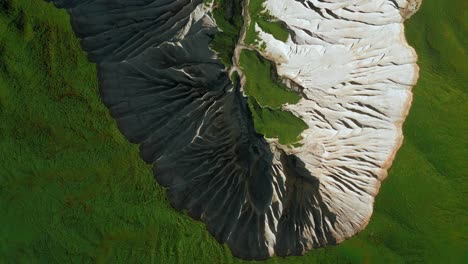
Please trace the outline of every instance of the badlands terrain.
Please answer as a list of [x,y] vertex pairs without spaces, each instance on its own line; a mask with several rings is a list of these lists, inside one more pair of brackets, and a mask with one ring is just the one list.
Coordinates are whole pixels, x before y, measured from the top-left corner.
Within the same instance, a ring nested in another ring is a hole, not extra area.
[[[417,10],[406,1],[322,1],[272,0],[254,3],[259,10],[253,13],[249,1],[174,1],[170,0],[115,3],[99,1],[55,1],[58,7],[66,8],[71,16],[71,23],[91,61],[97,64],[100,95],[126,138],[132,143],[141,144],[140,151],[143,160],[153,165],[154,176],[167,192],[171,205],[206,223],[208,231],[221,243],[226,243],[235,256],[245,259],[265,259],[272,256],[302,255],[309,250],[339,243],[360,231],[366,226],[372,213],[374,199],[402,141],[401,127],[411,104],[411,89],[418,77],[415,51],[406,44],[403,20]],[[262,134],[255,123],[260,121],[267,126],[279,121],[262,120],[264,110],[304,125],[295,138],[286,142],[280,133],[275,138]],[[246,71],[261,73],[251,68],[250,59],[256,57],[264,63],[265,58],[270,61],[270,72],[276,73],[277,87],[253,83]],[[242,25],[232,51],[232,64],[223,60],[226,47],[216,50],[217,36],[227,23],[235,26]],[[265,31],[253,16],[263,16],[264,24],[279,23],[289,34],[285,42]],[[245,42],[248,33],[253,43]],[[248,51],[251,58],[242,57]],[[237,21],[242,13],[243,23]]]
[[[2,224],[18,226],[0,234],[4,241],[0,254],[7,259],[42,259],[46,261],[116,261],[135,260],[168,263],[184,262],[205,263],[216,258],[220,263],[240,262],[230,255],[248,259],[301,254],[308,250],[338,243],[364,228],[372,212],[374,197],[401,142],[401,126],[408,109],[411,87],[416,81],[415,52],[405,43],[402,23],[413,11],[401,1],[381,1],[381,5],[368,4],[364,1],[352,1],[352,7],[318,1],[292,1],[287,7],[269,0],[244,30],[245,36],[231,37],[218,20],[212,4],[183,1],[167,1],[173,16],[165,16],[166,9],[149,1],[145,9],[135,7],[122,9],[116,1],[111,17],[101,16],[103,5],[63,1],[71,11],[72,24],[91,60],[97,64],[97,73],[88,61],[72,31],[66,14],[41,1],[6,1],[2,6],[1,30],[8,33],[1,40],[2,71],[1,80],[2,147],[3,173],[1,204],[6,214]],[[364,232],[336,247],[313,250],[304,257],[283,259],[273,258],[273,262],[308,263],[315,260],[353,262],[373,261],[398,262],[431,259],[457,260],[464,247],[459,235],[466,218],[450,216],[463,214],[460,196],[462,159],[462,123],[453,118],[465,93],[461,89],[464,51],[460,43],[463,20],[454,19],[462,8],[429,1],[410,21],[408,35],[421,56],[421,83],[416,93],[413,118],[409,117],[405,131],[406,141],[383,188],[372,222]],[[167,191],[156,185],[134,149],[121,135],[98,98],[98,83],[101,97],[127,140],[141,144],[141,155],[145,161],[156,164],[154,174]],[[206,223],[196,222],[171,208],[164,197],[169,197],[169,204]],[[209,236],[209,232],[228,247],[222,247]],[[435,13],[446,23],[431,22]],[[265,84],[276,89],[271,93],[264,93]],[[285,9],[294,7],[298,12],[288,13]],[[237,53],[234,48],[240,45],[246,46]],[[350,29],[359,38],[353,39],[349,34]],[[278,122],[289,126],[286,132]],[[442,6],[447,13],[436,13]]]

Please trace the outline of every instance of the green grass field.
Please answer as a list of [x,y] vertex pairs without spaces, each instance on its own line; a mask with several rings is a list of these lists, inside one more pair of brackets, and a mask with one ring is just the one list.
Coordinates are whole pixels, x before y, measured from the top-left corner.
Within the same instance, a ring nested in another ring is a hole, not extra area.
[[[224,65],[228,68],[232,65],[233,52],[238,41],[243,22],[242,17],[242,7],[240,2],[233,0],[205,0],[206,4],[213,2],[213,15],[218,27],[221,31],[216,35],[211,43],[211,47],[217,52]],[[228,3],[232,4],[232,15],[228,11]]]
[[256,52],[248,50],[243,50],[240,55],[239,65],[246,76],[246,84],[245,91],[246,95],[251,96],[256,98],[260,105],[276,109],[280,108],[284,104],[288,103],[292,104],[296,104],[301,98],[300,94],[290,90],[283,84],[278,81],[272,79],[272,73],[273,67],[271,62],[257,55]]
[[[219,244],[209,235],[203,224],[170,207],[163,190],[155,183],[150,168],[139,159],[137,146],[129,144],[120,134],[98,96],[95,66],[89,63],[71,29],[66,12],[40,0],[1,0],[0,5],[0,213],[0,263],[248,263],[233,258],[227,247]],[[410,115],[405,124],[405,142],[398,155],[376,201],[375,212],[367,229],[355,237],[337,246],[313,251],[302,257],[274,258],[263,263],[290,264],[333,263],[468,263],[468,217],[466,201],[467,179],[467,123],[464,115],[467,111],[467,48],[468,18],[464,13],[468,6],[465,0],[424,0],[422,8],[407,24],[407,36],[420,55],[421,78],[414,90],[414,100]]]
[[249,13],[251,18],[251,22],[246,32],[246,36],[244,42],[246,44],[258,44],[257,34],[255,30],[256,23],[263,31],[272,35],[277,39],[285,42],[289,36],[289,32],[284,28],[283,24],[273,18],[269,13],[264,10],[263,6],[264,0],[250,0],[249,7]]
[[299,101],[301,97],[299,93],[289,90],[285,85],[281,83],[272,76],[273,67],[270,61],[263,58],[253,51],[247,50],[243,50],[240,55],[239,63],[246,78],[246,83],[244,89],[245,94],[249,96],[248,103],[253,119],[256,131],[268,138],[277,138],[281,144],[293,144],[300,140],[300,134],[307,128],[307,124],[301,119],[286,111],[282,111],[280,108],[284,103],[295,104]]
[[301,139],[300,134],[307,128],[307,124],[301,119],[286,111],[277,110],[266,107],[261,107],[253,97],[248,97],[248,105],[251,112],[254,123],[255,130],[267,138],[277,138],[279,142],[284,145],[295,145]]

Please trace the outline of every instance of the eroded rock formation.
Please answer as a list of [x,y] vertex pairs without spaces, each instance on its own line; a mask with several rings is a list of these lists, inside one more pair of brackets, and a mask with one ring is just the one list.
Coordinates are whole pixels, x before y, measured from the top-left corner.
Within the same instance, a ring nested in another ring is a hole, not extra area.
[[338,243],[362,230],[371,216],[374,199],[395,153],[402,141],[401,127],[411,101],[411,89],[417,78],[416,54],[406,43],[403,32],[403,17],[411,13],[408,6],[415,1],[393,0],[351,0],[347,1],[295,0],[267,0],[264,7],[287,26],[291,36],[285,44],[258,29],[261,42],[267,45],[262,54],[276,63],[278,73],[303,93],[303,99],[297,104],[283,107],[305,120],[309,127],[303,134],[302,146],[292,149],[268,140],[256,133],[240,84],[233,84],[225,68],[209,45],[218,30],[210,12],[211,7],[200,0],[146,0],[124,1],[92,0],[54,0],[55,5],[69,10],[73,27],[91,61],[97,63],[101,96],[124,135],[133,143],[141,144],[141,156],[146,162],[154,164],[154,174],[159,183],[166,187],[172,205],[178,209],[186,209],[193,218],[202,220],[211,234],[221,243],[227,243],[235,256],[247,259],[265,259],[275,254],[281,256],[302,254],[311,249]]

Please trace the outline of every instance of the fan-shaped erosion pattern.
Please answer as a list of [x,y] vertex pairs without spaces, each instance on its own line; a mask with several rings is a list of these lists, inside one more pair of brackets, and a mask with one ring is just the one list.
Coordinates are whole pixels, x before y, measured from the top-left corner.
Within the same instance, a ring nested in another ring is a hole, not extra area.
[[[336,244],[354,235],[366,226],[372,213],[374,198],[402,140],[401,127],[411,102],[411,89],[417,78],[416,54],[407,44],[404,36],[403,21],[418,9],[420,1],[410,0],[272,0],[262,1],[263,16],[282,24],[289,34],[286,41],[277,39],[254,21],[250,22],[248,1],[158,0],[111,1],[105,0],[52,0],[56,5],[69,10],[72,25],[91,61],[97,64],[101,96],[122,132],[132,143],[140,144],[141,156],[145,161],[154,165],[154,174],[158,182],[166,187],[170,202],[176,209],[186,209],[193,218],[202,220],[211,234],[221,243],[227,243],[235,256],[245,259],[265,259],[273,255],[300,255],[311,249]],[[244,92],[246,78],[239,63],[239,55],[246,48],[271,61],[278,76],[288,88],[301,94],[298,103],[285,103],[277,110],[291,113],[308,124],[297,144],[285,146],[256,132],[249,104]],[[222,54],[212,48],[212,41],[223,28],[212,13],[216,5],[232,5],[243,3],[244,24],[237,43],[229,41],[230,34],[218,39],[215,45],[228,47],[234,43],[236,49]],[[243,44],[246,32],[252,26],[257,36],[255,44]],[[220,59],[233,54],[233,65],[224,65]],[[240,81],[231,81],[229,74],[235,72],[240,75]]]

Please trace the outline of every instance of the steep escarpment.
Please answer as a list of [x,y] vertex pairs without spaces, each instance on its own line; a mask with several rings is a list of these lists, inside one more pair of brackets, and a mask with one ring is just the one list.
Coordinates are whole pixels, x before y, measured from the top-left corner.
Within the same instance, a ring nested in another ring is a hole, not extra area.
[[[98,67],[101,97],[129,142],[140,144],[141,156],[145,161],[154,165],[154,174],[158,182],[167,188],[170,202],[176,209],[186,209],[191,216],[206,223],[208,229],[219,242],[228,244],[234,255],[246,259],[264,259],[275,254],[283,256],[301,254],[313,248],[336,244],[363,229],[370,217],[374,198],[393,156],[401,141],[401,125],[409,105],[410,89],[416,79],[415,54],[404,42],[400,8],[391,1],[381,1],[376,4],[365,1],[267,1],[261,6],[269,12],[261,16],[267,20],[274,17],[276,25],[288,30],[287,39],[275,39],[274,29],[266,33],[259,24],[261,20],[247,21],[239,33],[239,1],[142,0],[136,1],[79,0],[69,1],[55,0],[55,4],[69,11],[73,27],[89,57]],[[259,133],[245,92],[248,74],[239,62],[244,49],[259,53],[271,61],[287,92],[296,91],[299,99],[277,105],[275,110],[286,113],[306,124],[297,145],[287,145]],[[251,24],[257,37],[250,43],[243,43]],[[234,82],[228,76],[234,72],[240,74],[240,81]],[[249,9],[245,0],[243,10],[245,18]]]

